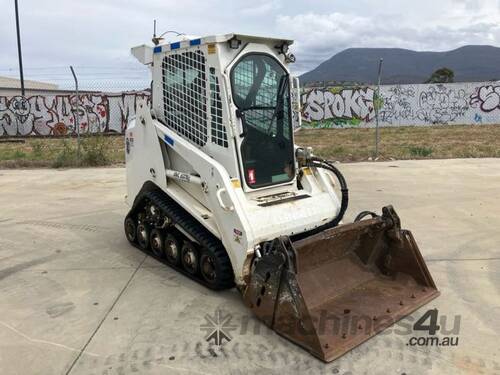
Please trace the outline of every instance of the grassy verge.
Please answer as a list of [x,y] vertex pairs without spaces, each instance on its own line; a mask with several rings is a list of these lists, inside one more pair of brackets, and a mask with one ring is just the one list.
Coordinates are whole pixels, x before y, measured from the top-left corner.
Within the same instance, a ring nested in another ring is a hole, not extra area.
[[[468,125],[460,126],[411,127],[387,128],[380,128],[379,160],[404,159],[427,159],[500,157],[500,125],[490,125],[476,126]],[[375,129],[346,128],[344,129],[302,129],[296,133],[296,144],[313,147],[315,154],[324,158],[342,161],[356,161],[369,160],[374,154],[374,148]]]
[[[476,126],[468,125],[464,126],[404,127],[396,128],[380,128],[379,160],[406,159],[469,158],[492,157],[500,157],[500,125]],[[81,138],[80,158],[77,158],[77,143],[75,138],[42,138],[13,139],[10,143],[0,137],[0,168],[65,167],[79,167],[124,164],[124,145],[123,136],[93,136]],[[303,129],[296,133],[296,144],[313,147],[315,154],[324,158],[342,161],[357,161],[368,160],[373,156],[375,129],[345,128],[347,129]]]
[[84,137],[81,138],[80,151],[78,156],[77,140],[73,138],[31,138],[6,140],[0,138],[0,168],[22,168],[45,167],[59,168],[74,167],[82,167],[103,166],[116,164],[120,164],[124,162],[124,142],[122,136],[108,136],[96,135],[98,136]]

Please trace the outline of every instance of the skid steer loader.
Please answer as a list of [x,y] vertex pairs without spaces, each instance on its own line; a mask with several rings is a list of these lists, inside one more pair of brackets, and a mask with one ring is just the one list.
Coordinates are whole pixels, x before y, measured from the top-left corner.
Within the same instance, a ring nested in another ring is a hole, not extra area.
[[294,145],[294,129],[300,126],[300,110],[297,80],[291,77],[287,65],[296,59],[287,50],[293,41],[234,34],[179,41],[151,47],[145,45],[133,48],[131,53],[152,70],[152,95],[150,101],[137,101],[136,115],[126,128],[127,202],[131,208],[124,221],[126,237],[131,243],[191,278],[213,289],[239,288],[247,306],[268,326],[325,361],[333,360],[436,297],[439,293],[410,232],[401,229],[399,217],[391,206],[384,207],[380,216],[371,212],[362,212],[353,223],[345,224],[341,222],[348,205],[348,188],[342,175],[332,163],[315,157],[310,149]]

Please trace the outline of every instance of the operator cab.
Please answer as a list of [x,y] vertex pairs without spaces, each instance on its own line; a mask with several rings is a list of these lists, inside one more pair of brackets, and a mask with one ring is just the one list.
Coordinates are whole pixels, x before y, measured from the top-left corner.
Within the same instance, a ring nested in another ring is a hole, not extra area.
[[[227,34],[193,39],[184,39],[180,41],[156,46],[152,49],[145,46],[135,47],[132,52],[143,63],[151,65],[153,74],[152,97],[152,116],[225,167],[231,179],[240,179],[242,189],[247,192],[267,188],[285,189],[296,177],[294,150],[293,129],[300,125],[300,106],[298,102],[298,82],[291,77],[286,65],[295,59],[288,51],[291,40],[235,34]],[[169,148],[163,145],[164,152],[172,165],[179,165],[187,173],[193,172],[188,160],[178,160]]]

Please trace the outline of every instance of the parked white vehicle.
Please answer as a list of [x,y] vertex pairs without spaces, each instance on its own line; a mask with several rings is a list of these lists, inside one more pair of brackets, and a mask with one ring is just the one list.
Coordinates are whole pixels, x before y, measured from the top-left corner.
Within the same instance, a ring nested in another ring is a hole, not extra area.
[[[193,39],[150,47],[144,45],[132,49],[133,54],[152,70],[152,97],[150,102],[138,101],[135,119],[129,123],[126,132],[127,201],[131,209],[125,220],[125,231],[130,242],[190,277],[213,289],[222,289],[237,286],[249,307],[269,326],[324,360],[332,360],[389,325],[387,322],[370,327],[368,335],[325,334],[318,331],[318,320],[322,312],[372,314],[374,310],[387,311],[386,304],[394,305],[390,316],[400,318],[439,294],[410,233],[400,230],[398,217],[391,207],[385,207],[382,216],[363,212],[354,224],[340,224],[348,204],[348,192],[344,178],[333,164],[315,157],[311,150],[294,145],[294,130],[300,126],[299,81],[291,76],[288,65],[296,59],[288,51],[291,40],[229,34]],[[312,330],[312,335],[286,328],[296,324]],[[372,219],[360,220],[370,214]]]

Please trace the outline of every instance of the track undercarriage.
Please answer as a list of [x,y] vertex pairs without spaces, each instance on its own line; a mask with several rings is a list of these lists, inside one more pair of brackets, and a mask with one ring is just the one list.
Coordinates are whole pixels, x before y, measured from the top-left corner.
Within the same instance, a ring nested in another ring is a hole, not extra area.
[[194,280],[212,289],[220,290],[234,287],[234,275],[229,258],[221,242],[167,195],[160,191],[145,192],[138,197],[134,206],[125,219],[124,225],[127,238],[133,245],[143,251],[148,252],[157,259]]

